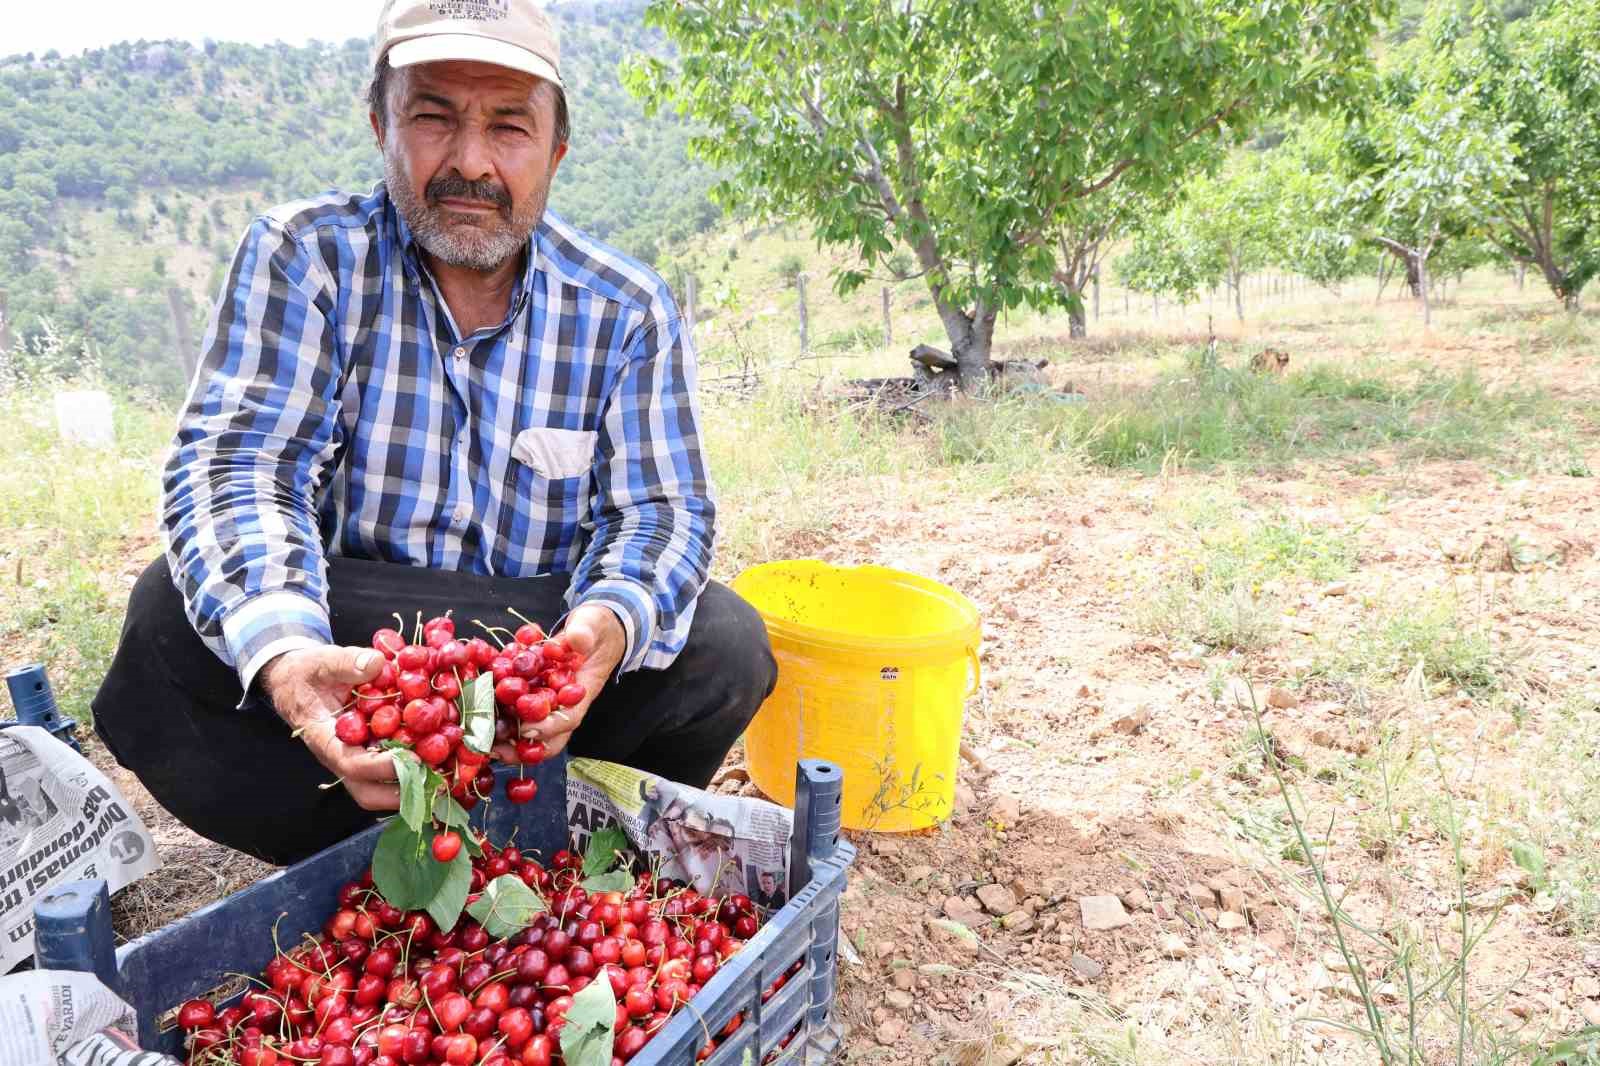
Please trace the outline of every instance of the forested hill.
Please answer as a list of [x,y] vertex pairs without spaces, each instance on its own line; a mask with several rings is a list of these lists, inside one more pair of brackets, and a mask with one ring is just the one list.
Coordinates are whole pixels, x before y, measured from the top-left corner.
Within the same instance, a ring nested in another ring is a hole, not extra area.
[[[365,189],[382,174],[363,102],[371,64],[368,40],[300,47],[140,41],[65,58],[53,54],[0,57],[0,289],[10,310],[0,340],[38,336],[47,317],[61,334],[65,358],[74,358],[85,338],[100,350],[108,375],[170,389],[182,373],[173,356],[177,342],[168,290],[176,288],[198,319],[250,214],[270,204],[334,188]],[[576,224],[644,259],[714,223],[719,214],[706,198],[711,174],[686,156],[687,129],[667,114],[650,119],[619,84],[618,64],[628,56],[664,46],[641,22],[642,3],[555,4],[573,119],[573,145],[556,181],[551,204]]]

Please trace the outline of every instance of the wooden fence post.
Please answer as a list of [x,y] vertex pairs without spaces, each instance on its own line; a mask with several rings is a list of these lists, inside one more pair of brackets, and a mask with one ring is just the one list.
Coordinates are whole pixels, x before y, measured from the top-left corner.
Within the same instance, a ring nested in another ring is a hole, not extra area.
[[806,354],[809,350],[808,321],[808,315],[806,299],[806,283],[809,276],[805,271],[796,275],[796,283],[798,295],[799,333],[800,350],[802,355]]
[[195,375],[199,362],[199,354],[194,344],[188,316],[188,307],[186,297],[177,285],[169,285],[167,289],[167,297],[172,318],[180,364],[184,369],[186,378],[192,380]]
[[881,292],[882,304],[884,349],[889,350],[893,345],[893,339],[891,309],[891,290],[889,286],[883,286]]

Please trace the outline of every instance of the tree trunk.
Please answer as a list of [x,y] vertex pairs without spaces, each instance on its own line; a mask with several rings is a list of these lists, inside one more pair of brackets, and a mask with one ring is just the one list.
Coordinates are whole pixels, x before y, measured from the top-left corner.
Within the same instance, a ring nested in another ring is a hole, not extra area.
[[942,286],[930,282],[929,289],[935,308],[950,344],[951,354],[957,363],[958,382],[962,390],[973,396],[982,392],[988,384],[988,367],[997,312],[979,301],[974,314],[970,314],[944,297]]
[[1242,284],[1243,280],[1235,274],[1232,285],[1234,291],[1236,312],[1239,321],[1243,323],[1245,319],[1242,289]]
[[1087,326],[1085,312],[1081,302],[1069,307],[1069,336],[1074,339],[1081,339],[1087,337]]
[[993,334],[997,318],[997,311],[988,308],[980,301],[963,338],[958,341],[953,340],[953,356],[957,359],[959,379],[963,391],[969,395],[981,395],[989,386],[989,364],[991,357]]
[[1100,298],[1101,294],[1100,283],[1100,275],[1097,267],[1093,275],[1093,313],[1095,321],[1098,322],[1100,317]]
[[1516,275],[1518,291],[1523,291],[1525,284],[1526,264],[1518,262]]
[[1425,267],[1414,253],[1409,253],[1404,257],[1406,268],[1406,282],[1413,299],[1425,299]]
[[891,310],[891,289],[887,286],[883,286],[881,291],[883,324],[884,347],[887,349],[893,346],[893,340]]

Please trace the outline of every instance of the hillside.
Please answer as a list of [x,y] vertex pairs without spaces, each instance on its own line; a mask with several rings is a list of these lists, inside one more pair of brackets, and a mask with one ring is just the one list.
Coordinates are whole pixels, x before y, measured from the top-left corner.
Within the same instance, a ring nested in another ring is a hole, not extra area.
[[[332,188],[365,188],[382,174],[363,103],[370,62],[370,43],[355,40],[298,47],[139,41],[65,58],[53,55],[0,57],[0,293],[6,293],[11,331],[25,337],[39,334],[47,318],[62,335],[73,360],[87,339],[102,354],[104,370],[112,379],[172,392],[182,380],[168,290],[176,286],[196,332],[247,219],[265,206]],[[573,145],[552,192],[552,206],[578,225],[648,261],[663,247],[706,229],[719,215],[707,198],[710,172],[687,158],[688,128],[667,115],[649,119],[618,82],[618,65],[628,56],[663,47],[658,37],[643,27],[638,3],[562,5],[551,9],[560,26],[573,121]]]

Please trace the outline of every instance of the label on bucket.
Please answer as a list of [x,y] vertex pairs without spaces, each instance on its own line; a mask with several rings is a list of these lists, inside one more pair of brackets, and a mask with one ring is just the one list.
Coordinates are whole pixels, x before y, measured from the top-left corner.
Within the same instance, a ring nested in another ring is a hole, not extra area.
[[880,680],[888,682],[899,680],[900,672],[898,666],[883,666],[880,671]]

